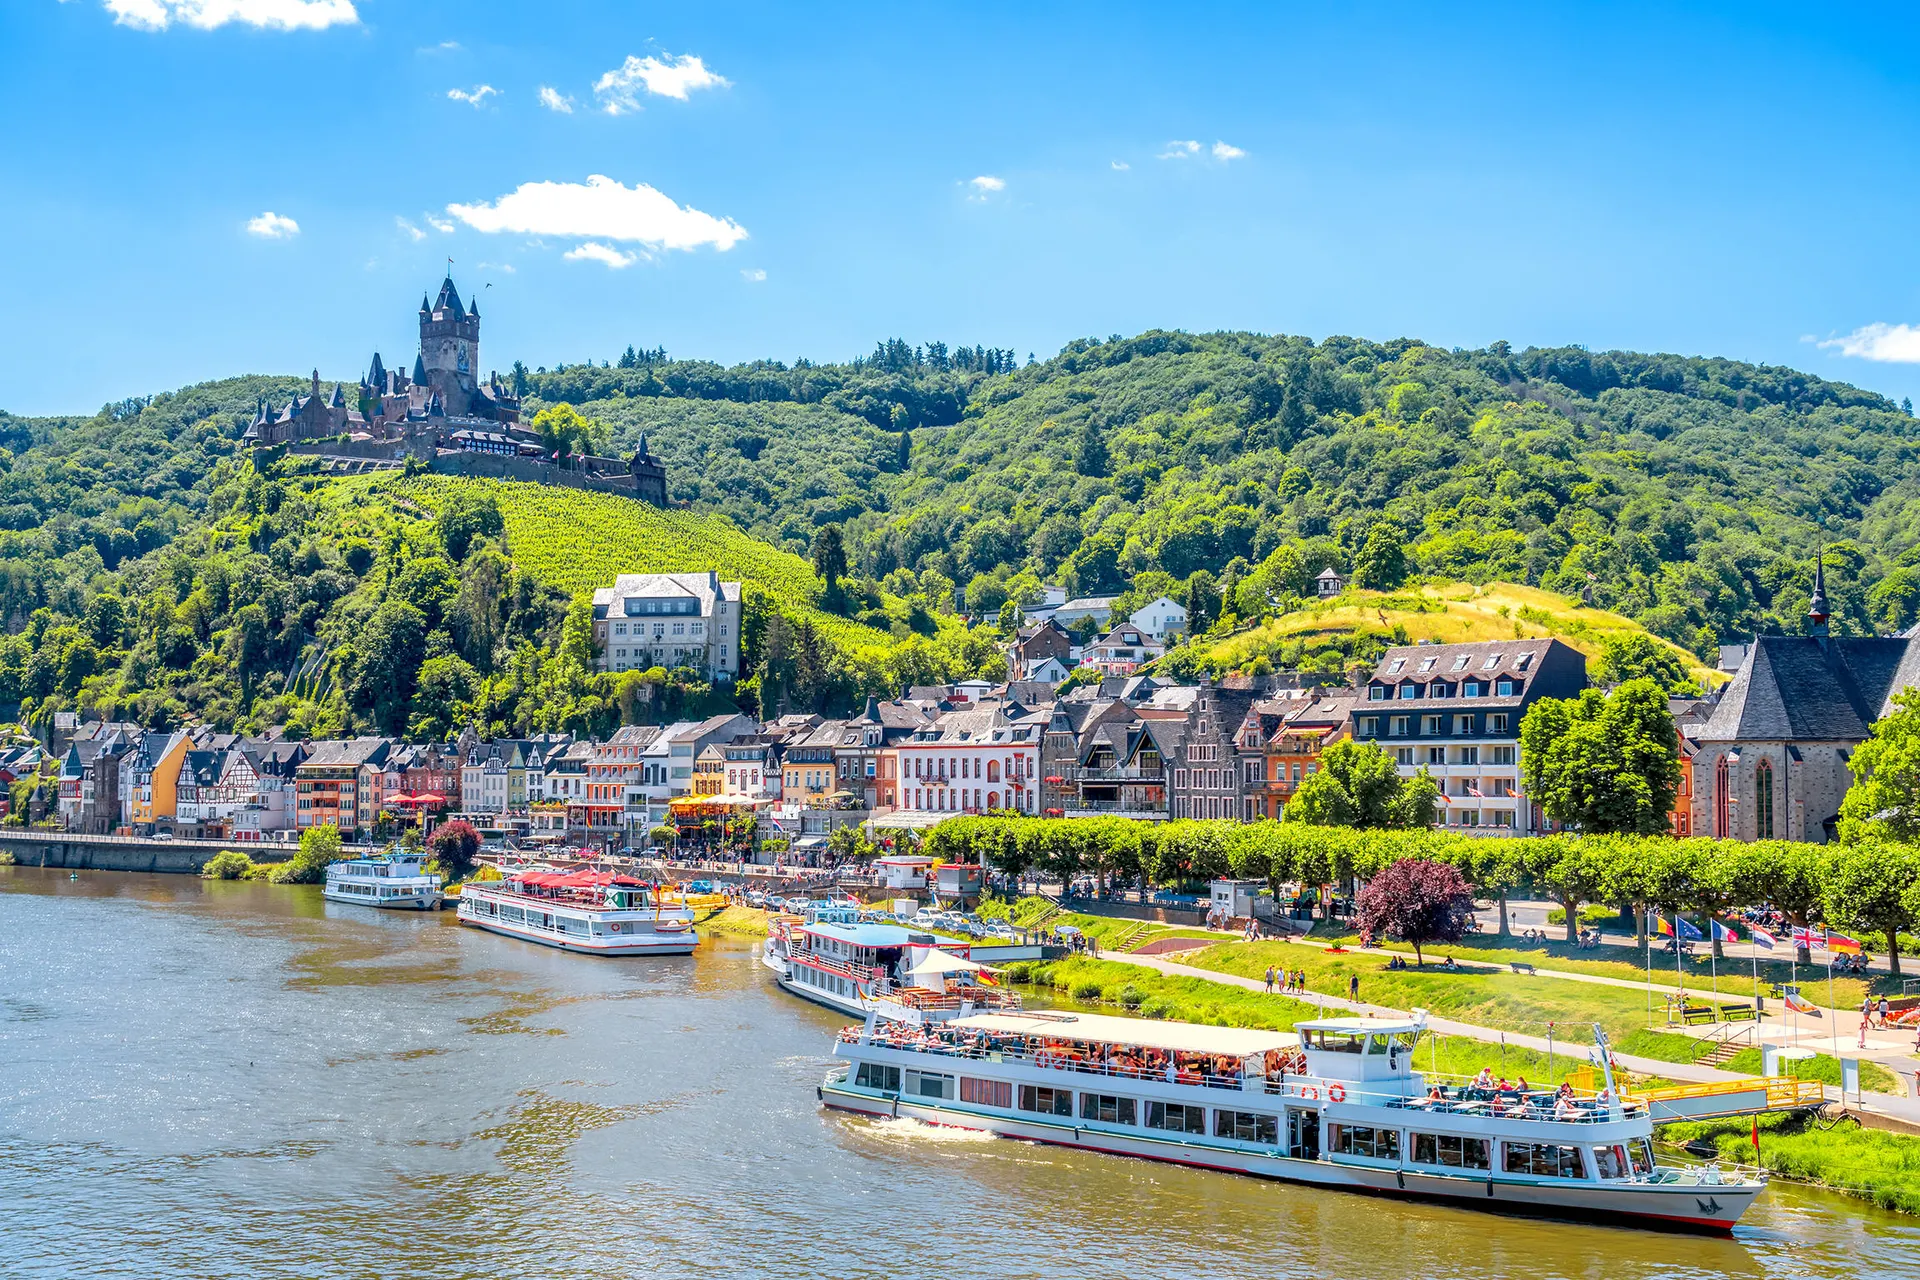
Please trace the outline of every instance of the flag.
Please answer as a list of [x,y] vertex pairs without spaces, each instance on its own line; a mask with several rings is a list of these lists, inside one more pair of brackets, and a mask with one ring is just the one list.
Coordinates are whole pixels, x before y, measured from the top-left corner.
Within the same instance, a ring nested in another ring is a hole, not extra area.
[[1765,949],[1773,949],[1777,943],[1777,938],[1770,932],[1759,927],[1755,926],[1750,928],[1750,938],[1755,945]]
[[1475,783],[1469,782],[1466,787],[1467,794],[1476,798],[1484,798],[1481,791]]
[[1675,934],[1672,924],[1663,916],[1656,916],[1656,932],[1661,936],[1671,937]]
[[1716,919],[1710,918],[1710,924],[1713,940],[1719,942],[1738,940],[1738,934],[1734,929],[1722,923]]
[[1829,933],[1826,938],[1826,948],[1830,953],[1856,955],[1862,954],[1864,948],[1860,942],[1843,934]]
[[1823,1016],[1818,1008],[1797,995],[1787,995],[1783,1000],[1789,1008],[1795,1012],[1818,1017]]
[[1797,947],[1813,947],[1819,941],[1810,927],[1795,926],[1792,930],[1791,936],[1793,944]]
[[1687,940],[1698,941],[1703,939],[1702,933],[1683,917],[1675,916],[1680,938]]
[[1760,1137],[1756,1114],[1753,1119],[1752,1126],[1752,1144],[1757,1156],[1760,1147]]

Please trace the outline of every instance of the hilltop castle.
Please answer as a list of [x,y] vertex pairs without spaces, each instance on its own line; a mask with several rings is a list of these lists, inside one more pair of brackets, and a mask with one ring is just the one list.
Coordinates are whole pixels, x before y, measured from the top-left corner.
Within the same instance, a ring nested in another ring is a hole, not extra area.
[[400,466],[406,457],[418,457],[440,472],[528,480],[623,493],[663,507],[666,503],[665,465],[642,438],[630,460],[550,453],[535,433],[520,424],[520,400],[492,374],[479,378],[480,316],[477,303],[464,305],[449,274],[431,305],[423,294],[419,314],[419,348],[411,374],[387,369],[378,351],[350,398],[340,383],[324,398],[316,369],[306,395],[297,395],[277,409],[261,402],[242,442],[262,448],[286,446],[290,453],[320,455],[332,469],[361,470]]

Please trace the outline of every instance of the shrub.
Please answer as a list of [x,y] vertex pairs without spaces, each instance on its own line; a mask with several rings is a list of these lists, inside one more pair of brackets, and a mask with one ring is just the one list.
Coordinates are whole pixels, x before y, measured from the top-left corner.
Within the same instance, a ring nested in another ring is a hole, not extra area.
[[1144,993],[1135,985],[1128,983],[1119,990],[1116,1001],[1128,1010],[1137,1010],[1141,1008],[1145,999]]
[[1072,984],[1070,991],[1073,998],[1077,1000],[1097,1000],[1101,997],[1103,989],[1099,982],[1091,980],[1081,980]]
[[338,828],[330,824],[310,828],[302,834],[299,849],[295,856],[277,867],[269,877],[274,884],[316,884],[325,881],[327,865],[342,855],[342,841]]
[[11,852],[0,850],[0,866],[10,866],[15,864],[14,856]]
[[1015,961],[1003,966],[1002,973],[1008,982],[1019,984],[1030,982],[1033,966],[1029,961]]
[[222,850],[203,865],[200,873],[203,878],[223,880],[236,880],[249,878],[253,875],[255,868],[251,858],[245,853],[232,850]]
[[1160,997],[1151,997],[1143,1001],[1140,1005],[1138,1011],[1142,1016],[1150,1018],[1167,1018],[1172,1011],[1172,1006],[1168,1001]]
[[1051,986],[1055,966],[1048,964],[1033,964],[1028,971],[1028,981],[1037,986]]
[[459,879],[470,873],[473,869],[481,842],[478,831],[466,820],[454,819],[438,826],[426,842],[428,851],[447,879]]

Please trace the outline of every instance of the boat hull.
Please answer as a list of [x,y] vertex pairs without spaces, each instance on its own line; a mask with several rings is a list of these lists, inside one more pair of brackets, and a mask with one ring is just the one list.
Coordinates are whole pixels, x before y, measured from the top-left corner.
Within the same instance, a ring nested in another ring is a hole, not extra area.
[[441,894],[437,891],[425,891],[384,898],[371,898],[364,895],[341,892],[328,888],[323,890],[323,896],[326,900],[381,909],[432,911],[438,907]]
[[493,918],[477,917],[463,909],[458,916],[460,923],[504,936],[578,954],[618,957],[690,955],[698,947],[699,939],[697,932],[690,928],[680,932],[631,934],[614,939],[583,938],[534,929]]
[[1062,1123],[973,1111],[912,1098],[880,1095],[829,1083],[819,1089],[820,1100],[829,1109],[879,1118],[909,1118],[926,1124],[985,1132],[1009,1138],[1352,1192],[1440,1202],[1486,1211],[1602,1221],[1648,1228],[1726,1234],[1763,1188],[1757,1184],[1709,1187],[1627,1183],[1570,1182],[1562,1185],[1513,1179],[1495,1174],[1442,1174],[1405,1166],[1365,1165],[1289,1156],[1274,1150],[1242,1149],[1122,1132],[1095,1124]]

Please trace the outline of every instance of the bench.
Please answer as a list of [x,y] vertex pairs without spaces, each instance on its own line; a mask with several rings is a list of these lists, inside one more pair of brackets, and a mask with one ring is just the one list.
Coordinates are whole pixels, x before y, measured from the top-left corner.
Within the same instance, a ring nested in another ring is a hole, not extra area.
[[1521,961],[1510,961],[1510,968],[1512,972],[1517,974],[1522,973],[1533,975],[1537,972],[1534,963]]

